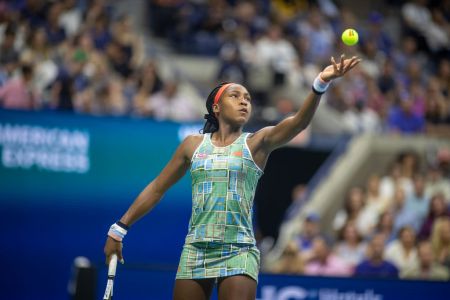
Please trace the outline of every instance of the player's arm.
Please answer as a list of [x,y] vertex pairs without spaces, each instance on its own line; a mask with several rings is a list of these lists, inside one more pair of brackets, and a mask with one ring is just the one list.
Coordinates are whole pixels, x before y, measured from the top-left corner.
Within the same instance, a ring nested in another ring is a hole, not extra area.
[[[262,147],[267,153],[287,143],[309,125],[318,106],[321,95],[317,90],[309,93],[299,111],[294,115],[283,120],[275,126],[266,127],[255,133],[255,137],[259,135],[262,145]],[[332,64],[328,66],[321,72],[316,80],[319,85],[325,86],[333,79],[340,77],[357,65],[361,60],[355,56],[350,59],[345,59],[342,54],[340,64],[337,64],[332,56],[331,61]]]
[[198,136],[189,136],[179,146],[171,159],[157,177],[145,187],[145,188],[139,195],[120,220],[125,225],[130,226],[143,216],[149,212],[159,201],[168,189],[178,181],[185,174],[189,167],[192,154],[199,141]]
[[119,225],[115,224],[110,229],[104,251],[109,262],[109,257],[114,253],[118,253],[118,257],[122,262],[121,243],[123,237],[130,226],[146,214],[160,201],[166,191],[180,179],[186,172],[190,165],[190,160],[194,150],[200,141],[198,136],[189,136],[179,146],[171,159],[157,177],[144,188],[122,217]]

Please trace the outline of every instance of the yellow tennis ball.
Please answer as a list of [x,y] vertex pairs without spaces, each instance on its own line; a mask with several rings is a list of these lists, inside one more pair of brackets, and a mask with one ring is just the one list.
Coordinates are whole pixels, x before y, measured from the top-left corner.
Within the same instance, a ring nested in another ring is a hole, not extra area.
[[359,37],[357,31],[353,29],[349,28],[350,29],[347,29],[343,32],[341,37],[343,42],[347,45],[350,46],[355,45],[358,41]]

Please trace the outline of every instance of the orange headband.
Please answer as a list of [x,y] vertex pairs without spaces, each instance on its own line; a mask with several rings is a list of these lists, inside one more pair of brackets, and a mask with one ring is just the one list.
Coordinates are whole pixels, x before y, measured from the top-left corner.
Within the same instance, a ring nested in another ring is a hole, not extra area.
[[229,83],[224,85],[218,90],[218,91],[215,96],[214,99],[213,105],[214,104],[218,104],[219,100],[220,100],[221,96],[225,90],[227,88],[231,85],[235,83]]

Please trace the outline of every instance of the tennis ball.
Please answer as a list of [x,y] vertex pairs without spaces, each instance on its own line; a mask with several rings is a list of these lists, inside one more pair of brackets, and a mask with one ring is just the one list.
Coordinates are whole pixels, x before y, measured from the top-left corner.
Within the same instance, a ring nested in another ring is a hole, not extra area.
[[344,31],[341,36],[342,40],[346,45],[351,46],[355,45],[358,41],[359,37],[357,31],[353,29],[349,28]]

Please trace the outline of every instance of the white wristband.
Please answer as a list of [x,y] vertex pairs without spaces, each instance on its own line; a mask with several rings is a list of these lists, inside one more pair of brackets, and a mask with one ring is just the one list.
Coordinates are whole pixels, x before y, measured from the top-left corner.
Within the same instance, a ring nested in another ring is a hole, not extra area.
[[123,239],[127,233],[127,230],[123,228],[115,223],[110,227],[110,228],[108,232],[108,236],[115,240],[119,242],[122,242]]
[[312,88],[315,93],[320,95],[326,92],[331,82],[332,81],[325,82],[321,77],[321,73],[319,73],[319,75],[314,79],[313,83]]

